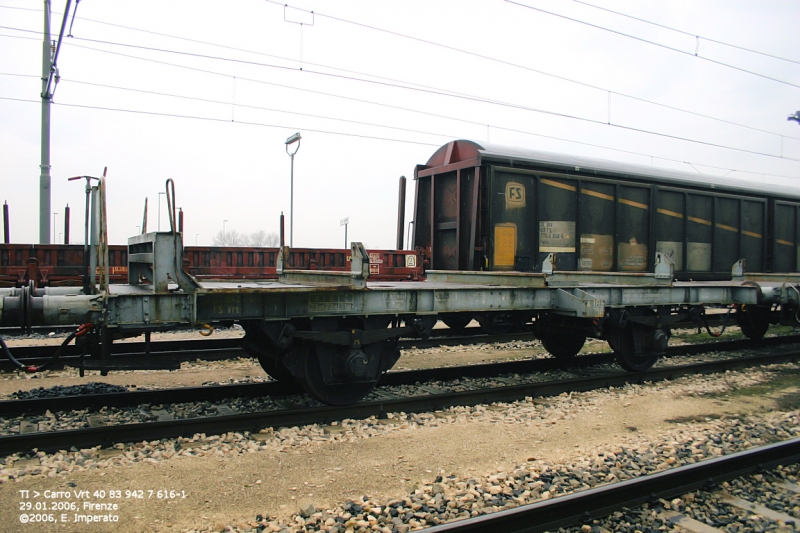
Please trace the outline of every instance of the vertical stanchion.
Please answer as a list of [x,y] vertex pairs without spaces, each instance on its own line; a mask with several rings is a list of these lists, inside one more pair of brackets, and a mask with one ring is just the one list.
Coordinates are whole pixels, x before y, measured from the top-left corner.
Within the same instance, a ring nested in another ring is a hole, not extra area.
[[4,243],[8,244],[10,241],[9,217],[9,210],[7,202],[5,202],[3,208],[4,233]]
[[70,226],[70,209],[68,203],[65,208],[64,233],[64,244],[69,244],[70,240],[70,234],[69,236]]

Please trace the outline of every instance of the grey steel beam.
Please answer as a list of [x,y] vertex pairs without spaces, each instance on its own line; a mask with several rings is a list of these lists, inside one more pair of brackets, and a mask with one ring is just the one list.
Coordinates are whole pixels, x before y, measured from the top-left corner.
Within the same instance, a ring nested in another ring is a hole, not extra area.
[[[699,305],[756,304],[759,297],[759,287],[713,284],[664,287],[556,287],[536,288],[467,286],[455,284],[423,282],[376,283],[365,289],[353,289],[349,286],[330,286],[272,283],[222,283],[206,282],[192,292],[176,290],[155,293],[148,285],[112,286],[108,297],[108,325],[144,325],[211,322],[219,320],[282,319],[301,317],[328,317],[378,315],[505,312],[547,310],[582,318],[600,318],[609,308]],[[35,318],[43,321],[32,325],[53,325],[95,312],[102,295],[83,298],[56,296],[30,297],[34,309],[45,306],[40,298],[48,298],[46,306],[53,311]],[[6,302],[23,297],[9,291]],[[64,302],[63,310],[57,306]]]

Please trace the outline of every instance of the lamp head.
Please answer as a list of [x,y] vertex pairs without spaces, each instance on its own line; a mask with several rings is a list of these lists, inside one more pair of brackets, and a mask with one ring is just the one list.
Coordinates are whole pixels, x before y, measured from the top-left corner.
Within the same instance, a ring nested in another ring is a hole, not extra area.
[[301,140],[301,134],[298,132],[286,139],[285,144],[288,145]]

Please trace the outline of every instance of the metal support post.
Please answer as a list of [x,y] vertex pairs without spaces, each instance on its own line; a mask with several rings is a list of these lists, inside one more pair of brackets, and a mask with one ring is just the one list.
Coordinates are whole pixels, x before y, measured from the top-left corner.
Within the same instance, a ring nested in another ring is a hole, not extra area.
[[[51,44],[51,0],[44,0],[44,21],[42,67],[42,89],[41,93],[42,105],[40,178],[40,227],[39,238],[41,244],[50,244],[51,182],[50,169],[50,106],[55,90],[60,78],[58,71],[57,62],[71,5],[71,0],[67,0],[57,44]],[[55,228],[53,241],[55,241]]]
[[344,244],[344,248],[347,249],[348,247],[347,240],[347,232],[349,221],[349,216],[348,218],[342,219],[340,221],[340,226],[344,226],[345,230],[344,235],[345,240]]
[[[285,142],[287,155],[290,155],[291,160],[290,175],[290,241],[289,245],[293,248],[293,169],[293,163],[295,155],[299,149],[301,137],[300,133],[298,132],[289,137]],[[293,152],[289,152],[289,146],[297,142],[297,144]]]
[[64,244],[69,244],[70,240],[70,209],[68,203],[65,208],[64,236]]
[[51,5],[50,0],[44,0],[44,26],[42,59],[41,124],[40,188],[39,195],[40,202],[39,213],[39,244],[50,244],[51,181],[50,170],[50,103],[51,99],[48,90],[52,60],[51,33]]
[[406,189],[406,180],[405,176],[401,176],[399,180],[398,207],[398,212],[396,242],[396,249],[399,250],[403,249],[404,239],[404,225],[405,211]]
[[290,182],[290,247],[293,247],[293,168],[294,152],[291,156]]
[[91,211],[92,215],[90,221],[91,230],[89,236],[89,271],[88,275],[90,292],[86,294],[94,294],[97,281],[96,273],[98,264],[97,246],[99,242],[99,186],[91,187]]
[[3,208],[4,233],[4,243],[8,244],[10,241],[9,217],[9,211],[7,202],[5,202]]
[[160,215],[161,211],[160,209],[161,199],[160,201],[161,195],[166,195],[166,193],[164,192],[159,192],[158,195],[158,214],[157,231],[160,231]]
[[[71,181],[82,179],[86,179],[85,192],[86,199],[85,212],[84,247],[84,267],[83,286],[84,294],[92,294],[90,276],[89,272],[90,266],[89,242],[90,219],[90,195],[92,190],[91,183],[92,179],[99,181],[99,178],[88,176],[78,176],[67,179]],[[104,169],[104,177],[106,170]],[[65,230],[68,232],[68,228]],[[68,244],[68,236],[67,241]]]

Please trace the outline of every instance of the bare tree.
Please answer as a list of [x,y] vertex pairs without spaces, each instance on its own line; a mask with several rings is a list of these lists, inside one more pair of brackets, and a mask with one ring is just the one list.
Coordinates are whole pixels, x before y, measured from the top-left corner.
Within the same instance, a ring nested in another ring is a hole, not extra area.
[[264,230],[258,230],[258,231],[251,233],[249,237],[249,245],[255,247],[263,247],[266,234]]
[[242,246],[265,247],[271,247],[279,245],[279,236],[276,232],[267,233],[263,230],[259,230],[248,235],[244,234],[240,234],[235,230],[228,230],[224,232],[221,229],[213,238],[213,244],[216,246]]
[[280,235],[276,232],[272,232],[267,235],[265,241],[264,246],[271,247],[276,247],[280,245]]
[[242,236],[235,230],[230,230],[224,231],[220,230],[213,238],[213,244],[216,246],[243,246],[242,241]]
[[279,245],[279,238],[278,234],[274,232],[270,233],[266,233],[263,229],[250,234],[249,245],[255,247],[273,247]]

